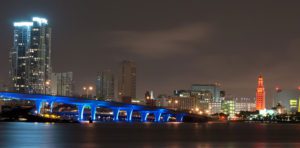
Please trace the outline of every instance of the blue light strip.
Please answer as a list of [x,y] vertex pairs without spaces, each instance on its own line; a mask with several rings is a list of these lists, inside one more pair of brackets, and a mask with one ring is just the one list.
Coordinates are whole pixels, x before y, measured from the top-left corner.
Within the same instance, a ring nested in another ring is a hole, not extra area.
[[[91,106],[92,111],[92,119],[95,120],[96,118],[96,107],[99,106],[112,109],[114,113],[114,121],[118,121],[119,110],[123,110],[127,111],[128,116],[126,120],[131,121],[133,111],[139,111],[141,114],[141,119],[142,123],[147,121],[147,117],[150,113],[154,113],[156,117],[155,118],[156,122],[160,121],[160,117],[164,114],[169,114],[174,111],[172,111],[162,108],[152,108],[147,106],[131,104],[127,104],[118,102],[110,102],[106,101],[94,100],[79,98],[68,97],[58,96],[43,95],[35,94],[26,94],[16,93],[4,92],[0,92],[0,99],[8,99],[27,100],[36,101],[37,112],[39,113],[40,111],[41,106],[42,102],[46,102],[50,103],[51,110],[52,110],[54,101],[56,103],[62,103],[66,104],[75,105],[78,107],[79,119],[81,120],[83,119],[83,115],[84,107],[87,106]],[[186,114],[178,114],[176,113],[179,120],[177,121],[182,121],[184,115]],[[168,120],[169,117],[165,118]]]

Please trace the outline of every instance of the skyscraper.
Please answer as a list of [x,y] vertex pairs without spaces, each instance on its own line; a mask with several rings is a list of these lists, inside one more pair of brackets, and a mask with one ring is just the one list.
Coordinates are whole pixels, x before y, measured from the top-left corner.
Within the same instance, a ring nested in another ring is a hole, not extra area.
[[110,100],[114,99],[114,76],[111,70],[104,70],[104,71],[100,73],[97,75],[96,86],[96,97],[101,99]]
[[73,94],[73,73],[71,72],[64,72],[62,73],[52,73],[51,76],[50,87],[51,85],[51,95],[66,96],[72,96]]
[[46,92],[46,88],[51,75],[51,29],[48,25],[48,21],[44,18],[33,17],[32,21],[24,22],[14,22],[14,36],[13,47],[10,51],[10,64],[11,62],[10,75],[13,92],[14,91],[25,93],[39,93],[37,94],[50,93]]
[[119,79],[118,84],[118,94],[119,98],[121,98],[123,102],[125,102],[129,103],[131,99],[136,97],[136,64],[132,61],[128,61],[126,60],[121,63]]
[[263,82],[263,78],[261,74],[258,78],[258,84],[256,92],[256,110],[264,110],[265,108],[265,91]]

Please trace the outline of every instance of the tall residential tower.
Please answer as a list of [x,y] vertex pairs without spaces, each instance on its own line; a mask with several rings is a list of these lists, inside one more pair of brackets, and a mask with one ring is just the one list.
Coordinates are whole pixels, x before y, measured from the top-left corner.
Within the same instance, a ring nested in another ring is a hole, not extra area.
[[104,70],[104,71],[100,73],[97,75],[96,86],[96,97],[102,99],[106,100],[110,100],[114,99],[114,76],[111,70]]
[[265,91],[263,82],[263,78],[261,74],[258,78],[258,84],[256,92],[256,110],[264,110],[265,108]]
[[121,63],[120,72],[118,83],[118,95],[120,99],[122,99],[123,102],[130,103],[132,98],[135,98],[136,96],[136,66],[135,62],[131,61],[124,61]]
[[10,64],[11,62],[10,74],[11,82],[13,91],[24,93],[39,93],[37,94],[50,93],[45,91],[48,89],[46,87],[49,82],[51,73],[51,28],[48,27],[48,21],[44,18],[33,17],[32,21],[24,22],[14,22],[14,36],[13,47],[10,51]]

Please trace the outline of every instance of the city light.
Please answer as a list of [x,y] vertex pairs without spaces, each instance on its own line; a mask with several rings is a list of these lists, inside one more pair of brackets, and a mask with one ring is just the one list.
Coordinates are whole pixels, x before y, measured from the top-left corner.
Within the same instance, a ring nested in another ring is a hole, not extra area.
[[93,90],[93,87],[91,86],[90,85],[89,90]]
[[33,22],[15,22],[14,25],[16,27],[24,27],[22,26],[27,27],[33,26]]
[[50,85],[50,80],[48,80],[44,83],[47,85]]
[[89,91],[92,91],[93,89],[93,87],[91,86],[85,87],[87,86],[83,86],[83,90],[86,91],[86,97],[89,98]]
[[40,24],[48,24],[48,20],[44,18],[37,17],[33,17],[32,20],[33,21],[38,22]]
[[[1,32],[1,57],[2,61],[0,77],[0,115],[1,147],[90,147],[204,147],[300,147],[298,135],[300,131],[300,84],[297,76],[300,63],[297,56],[300,52],[297,48],[300,34],[300,2],[211,2],[197,1],[193,2],[161,1],[156,3],[134,2],[115,3],[100,1],[75,2],[54,0],[46,3],[34,1],[9,1],[1,3]],[[18,18],[32,14],[27,20]]]

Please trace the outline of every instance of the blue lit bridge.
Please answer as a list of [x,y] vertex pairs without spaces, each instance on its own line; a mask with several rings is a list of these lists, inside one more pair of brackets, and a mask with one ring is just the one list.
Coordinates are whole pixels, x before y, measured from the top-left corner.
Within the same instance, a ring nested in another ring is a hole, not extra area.
[[106,108],[112,110],[113,114],[113,121],[119,121],[119,115],[120,111],[126,111],[126,121],[132,121],[132,116],[133,112],[139,112],[140,116],[140,122],[146,122],[149,114],[154,114],[154,122],[168,122],[171,117],[175,117],[177,122],[182,122],[185,115],[185,113],[175,111],[163,108],[152,107],[140,105],[132,104],[128,104],[117,102],[113,102],[97,100],[93,100],[84,98],[69,97],[61,96],[56,96],[36,94],[27,94],[7,92],[0,92],[0,98],[12,99],[21,100],[35,101],[36,111],[40,115],[43,104],[47,102],[50,106],[50,112],[53,112],[53,103],[61,103],[66,104],[73,105],[77,106],[78,120],[84,120],[84,109],[88,107],[90,108],[90,115],[92,120],[96,120],[97,108]]

